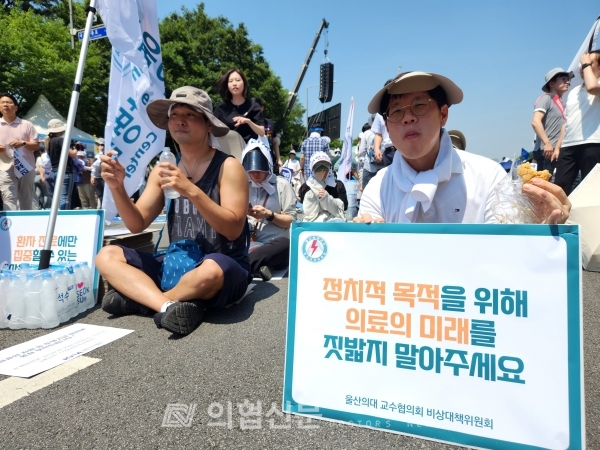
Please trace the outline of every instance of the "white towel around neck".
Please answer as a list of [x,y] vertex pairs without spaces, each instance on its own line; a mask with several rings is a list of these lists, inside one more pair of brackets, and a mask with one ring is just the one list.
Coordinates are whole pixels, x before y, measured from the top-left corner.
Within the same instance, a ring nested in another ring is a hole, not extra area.
[[452,173],[458,171],[463,171],[460,163],[454,170],[453,157],[457,158],[454,154],[450,137],[445,129],[441,130],[440,149],[433,169],[421,172],[416,172],[399,153],[395,158],[389,168],[395,185],[405,194],[400,207],[400,222],[413,222],[416,218],[419,203],[425,213],[429,210],[434,199],[439,183],[450,180]]

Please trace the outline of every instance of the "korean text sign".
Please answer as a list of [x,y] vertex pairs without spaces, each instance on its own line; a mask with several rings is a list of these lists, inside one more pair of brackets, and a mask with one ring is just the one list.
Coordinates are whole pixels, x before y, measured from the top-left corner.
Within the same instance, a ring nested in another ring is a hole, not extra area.
[[[66,265],[72,263],[86,261],[92,270],[93,276],[94,298],[97,294],[99,275],[95,269],[94,260],[96,255],[102,246],[104,225],[104,210],[82,210],[80,211],[59,211],[57,218],[51,246],[51,264]],[[12,212],[0,212],[0,263],[7,262],[10,269],[17,269],[22,262],[37,266],[39,264],[41,252],[44,247],[50,211],[14,211]]]
[[300,406],[314,408],[322,418],[442,441],[485,448],[537,449],[575,449],[584,447],[581,317],[581,268],[577,226],[405,224],[330,224],[294,224],[292,230],[286,359],[283,402],[289,412],[300,413]]

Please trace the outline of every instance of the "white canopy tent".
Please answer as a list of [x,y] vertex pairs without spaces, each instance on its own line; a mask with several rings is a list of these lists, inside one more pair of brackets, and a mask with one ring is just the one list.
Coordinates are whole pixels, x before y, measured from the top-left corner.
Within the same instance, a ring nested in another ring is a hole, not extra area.
[[[40,95],[37,101],[23,118],[31,122],[40,136],[40,138],[44,138],[47,134],[47,129],[48,121],[52,119],[58,119],[65,123],[66,123],[66,119],[60,114],[58,112],[44,95]],[[85,143],[88,149],[94,150],[94,136],[84,132],[74,127],[72,134],[71,139]]]

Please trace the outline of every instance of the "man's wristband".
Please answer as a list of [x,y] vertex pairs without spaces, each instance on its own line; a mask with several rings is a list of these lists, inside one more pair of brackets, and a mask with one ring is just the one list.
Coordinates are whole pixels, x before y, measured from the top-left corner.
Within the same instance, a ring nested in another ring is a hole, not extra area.
[[26,146],[26,142],[24,141],[22,141],[21,145],[22,143],[22,147],[25,147]]
[[274,220],[275,216],[275,214],[272,210],[270,216],[265,219],[270,222]]
[[591,66],[593,64],[588,63],[584,63],[583,65],[582,63],[581,70],[583,70],[587,67]]

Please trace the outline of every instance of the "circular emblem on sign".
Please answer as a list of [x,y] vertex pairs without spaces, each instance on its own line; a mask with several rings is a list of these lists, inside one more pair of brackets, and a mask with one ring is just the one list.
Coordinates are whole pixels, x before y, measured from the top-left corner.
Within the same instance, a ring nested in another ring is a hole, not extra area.
[[327,252],[327,245],[324,239],[318,236],[309,236],[304,242],[302,250],[304,257],[308,260],[312,262],[318,262],[322,260],[326,256]]
[[0,230],[1,228],[4,232],[5,231],[9,230],[12,225],[12,222],[10,218],[6,217],[0,219]]

